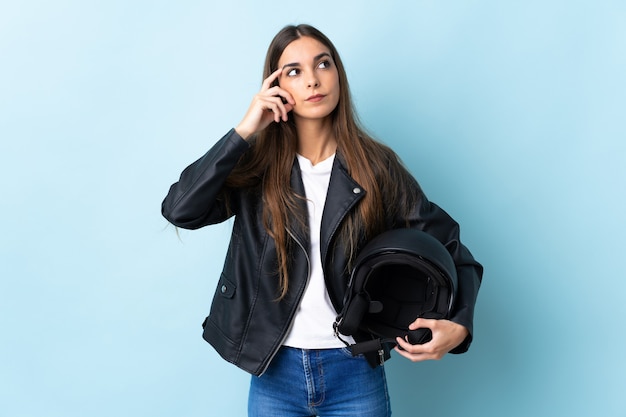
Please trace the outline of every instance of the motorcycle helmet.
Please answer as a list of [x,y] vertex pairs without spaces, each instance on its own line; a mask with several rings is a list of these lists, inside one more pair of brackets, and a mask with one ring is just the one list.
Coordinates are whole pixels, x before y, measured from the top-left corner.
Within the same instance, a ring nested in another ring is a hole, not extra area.
[[405,228],[389,230],[377,236],[365,245],[356,258],[351,274],[343,308],[335,323],[336,330],[345,335],[354,335],[361,330],[392,343],[396,336],[407,339],[412,344],[425,343],[431,339],[432,335],[429,329],[408,330],[408,325],[420,317],[438,319],[449,318],[453,306],[457,284],[457,276],[454,262],[449,252],[436,238],[421,230]]

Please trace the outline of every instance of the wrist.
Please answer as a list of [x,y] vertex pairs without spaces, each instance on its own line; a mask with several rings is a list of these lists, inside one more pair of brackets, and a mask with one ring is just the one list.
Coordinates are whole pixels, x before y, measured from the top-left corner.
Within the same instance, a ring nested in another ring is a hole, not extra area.
[[234,128],[235,132],[245,140],[247,141],[247,140],[252,134],[252,132],[251,132],[244,127],[240,125],[239,125]]

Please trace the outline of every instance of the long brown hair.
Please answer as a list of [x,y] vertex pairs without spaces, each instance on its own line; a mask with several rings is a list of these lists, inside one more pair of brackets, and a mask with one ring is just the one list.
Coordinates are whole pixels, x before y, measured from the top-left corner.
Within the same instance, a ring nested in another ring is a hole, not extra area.
[[[274,37],[267,51],[263,74],[263,80],[277,69],[279,60],[285,48],[292,42],[302,37],[310,37],[320,42],[328,48],[338,72],[340,89],[340,97],[337,106],[330,116],[337,144],[337,152],[343,159],[352,178],[367,191],[356,211],[350,214],[342,224],[339,237],[344,243],[349,261],[354,256],[360,241],[376,235],[388,227],[385,219],[401,217],[416,200],[415,187],[410,186],[411,178],[392,151],[369,136],[362,127],[354,110],[345,69],[336,48],[324,34],[310,25],[301,24],[297,26],[286,26]],[[275,241],[280,279],[280,298],[284,297],[288,289],[288,263],[290,249],[293,243],[288,231],[295,220],[301,227],[306,228],[305,213],[298,209],[299,203],[305,196],[296,195],[289,182],[296,152],[297,134],[293,116],[287,122],[273,123],[250,140],[252,145],[250,149],[233,171],[227,181],[227,186],[234,187],[261,186],[263,202],[263,225]]]

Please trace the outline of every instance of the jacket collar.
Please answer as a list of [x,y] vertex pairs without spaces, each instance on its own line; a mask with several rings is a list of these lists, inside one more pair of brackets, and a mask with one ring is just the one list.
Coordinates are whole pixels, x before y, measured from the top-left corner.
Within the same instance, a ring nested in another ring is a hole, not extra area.
[[[364,197],[366,192],[348,173],[343,156],[337,151],[333,164],[324,210],[322,217],[320,242],[322,265],[326,264],[326,257],[332,240],[341,223],[352,208]],[[305,195],[300,167],[296,158],[292,167],[291,182],[292,189],[300,195]],[[305,246],[309,250],[310,240],[306,232],[296,225],[292,225],[292,232]],[[301,200],[299,204],[304,213],[308,213],[307,205],[305,200]]]
[[334,162],[322,218],[321,231],[321,253],[322,265],[326,265],[326,259],[331,242],[342,221],[350,211],[365,195],[365,191],[348,173],[343,157],[338,153]]

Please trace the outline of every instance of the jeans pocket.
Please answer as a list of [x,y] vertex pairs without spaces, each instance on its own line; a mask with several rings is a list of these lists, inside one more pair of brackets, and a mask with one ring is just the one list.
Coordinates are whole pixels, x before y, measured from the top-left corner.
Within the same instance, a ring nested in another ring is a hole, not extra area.
[[352,353],[351,349],[348,347],[342,347],[338,350],[346,357],[352,359],[364,359],[364,357],[362,354],[354,355]]

